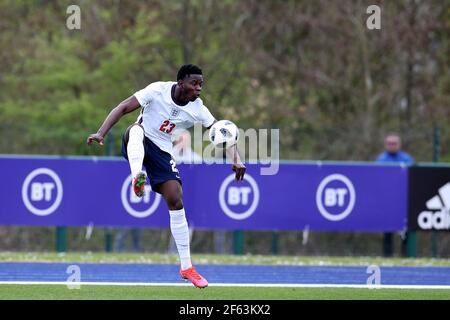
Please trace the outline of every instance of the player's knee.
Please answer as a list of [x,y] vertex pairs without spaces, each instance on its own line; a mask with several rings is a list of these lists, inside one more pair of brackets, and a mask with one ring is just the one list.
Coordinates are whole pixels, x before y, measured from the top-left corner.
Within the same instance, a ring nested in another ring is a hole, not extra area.
[[177,182],[179,181],[170,180],[160,185],[159,190],[163,196],[169,208],[169,210],[179,210],[183,208],[182,194],[183,196],[181,185]]
[[166,201],[168,206],[170,210],[179,210],[183,208],[183,203],[181,194],[182,193],[177,190],[173,190],[173,191],[166,194]]
[[167,197],[167,203],[170,210],[179,210],[183,208],[183,202],[181,198],[182,197],[172,197],[174,198],[169,197],[168,199]]

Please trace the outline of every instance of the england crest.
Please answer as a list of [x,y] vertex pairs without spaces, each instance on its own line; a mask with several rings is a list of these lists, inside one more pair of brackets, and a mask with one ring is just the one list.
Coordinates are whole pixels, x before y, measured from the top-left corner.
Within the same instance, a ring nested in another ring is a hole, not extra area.
[[171,112],[170,113],[171,118],[174,118],[178,116],[179,112],[179,110],[175,108],[172,108]]

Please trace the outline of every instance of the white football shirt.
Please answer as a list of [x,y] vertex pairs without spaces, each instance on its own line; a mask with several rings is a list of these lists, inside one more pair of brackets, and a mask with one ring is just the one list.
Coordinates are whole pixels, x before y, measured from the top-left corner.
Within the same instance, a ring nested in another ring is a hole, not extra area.
[[150,84],[142,90],[137,91],[134,95],[141,105],[141,113],[136,121],[144,127],[146,136],[162,150],[169,153],[173,156],[171,136],[175,129],[186,129],[193,126],[197,122],[201,122],[204,127],[208,127],[212,125],[215,119],[200,98],[183,106],[177,105],[173,100],[171,94],[172,87],[177,82],[155,82]]

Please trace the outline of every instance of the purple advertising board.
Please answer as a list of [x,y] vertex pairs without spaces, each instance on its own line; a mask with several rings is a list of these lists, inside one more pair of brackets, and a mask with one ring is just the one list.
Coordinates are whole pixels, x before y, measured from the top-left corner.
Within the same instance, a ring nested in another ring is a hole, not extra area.
[[[178,165],[183,183],[184,203],[190,227],[205,229],[240,230],[302,230],[306,229],[320,231],[400,231],[407,227],[407,168],[399,166],[382,166],[370,164],[281,163],[277,175],[260,175],[261,165],[248,164],[244,182],[236,182],[230,165],[220,164]],[[131,179],[127,162],[120,158],[8,157],[0,157],[0,225],[60,226],[128,226],[154,228],[169,228],[169,215],[166,203],[160,195],[153,192],[147,192],[143,198],[137,198],[131,191]]]

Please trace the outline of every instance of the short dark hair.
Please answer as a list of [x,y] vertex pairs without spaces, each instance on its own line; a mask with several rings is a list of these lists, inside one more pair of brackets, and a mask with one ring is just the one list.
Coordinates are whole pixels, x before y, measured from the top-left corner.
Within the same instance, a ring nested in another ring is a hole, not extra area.
[[182,65],[177,74],[177,81],[180,80],[184,79],[187,75],[195,74],[202,75],[202,71],[198,66],[191,64]]

